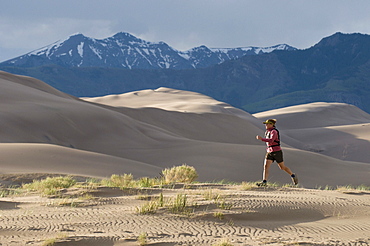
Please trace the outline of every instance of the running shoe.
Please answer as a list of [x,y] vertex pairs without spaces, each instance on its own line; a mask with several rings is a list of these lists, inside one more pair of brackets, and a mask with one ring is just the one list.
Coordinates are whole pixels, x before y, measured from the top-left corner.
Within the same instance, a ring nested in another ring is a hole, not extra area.
[[264,181],[256,183],[257,186],[262,187],[266,187],[267,186],[267,182],[262,182]]
[[298,179],[296,174],[294,174],[294,177],[291,177],[294,184],[297,185],[298,183]]

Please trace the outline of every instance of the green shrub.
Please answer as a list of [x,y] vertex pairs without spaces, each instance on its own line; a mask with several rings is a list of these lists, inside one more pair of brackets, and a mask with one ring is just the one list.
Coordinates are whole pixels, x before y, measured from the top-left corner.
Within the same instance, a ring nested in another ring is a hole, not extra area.
[[166,183],[190,183],[197,179],[198,175],[194,167],[189,166],[185,164],[181,165],[183,166],[175,166],[171,168],[167,168],[162,171],[162,173],[164,177]]

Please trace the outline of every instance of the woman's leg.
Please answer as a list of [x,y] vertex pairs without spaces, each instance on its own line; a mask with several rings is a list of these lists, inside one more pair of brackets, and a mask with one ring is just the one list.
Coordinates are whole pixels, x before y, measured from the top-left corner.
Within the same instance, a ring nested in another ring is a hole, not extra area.
[[269,169],[271,165],[273,162],[273,160],[267,159],[265,159],[264,164],[263,179],[264,180],[266,180],[266,182],[269,176]]
[[280,169],[286,172],[290,175],[292,175],[293,174],[291,170],[286,166],[285,166],[284,162],[279,162],[281,163],[278,163]]

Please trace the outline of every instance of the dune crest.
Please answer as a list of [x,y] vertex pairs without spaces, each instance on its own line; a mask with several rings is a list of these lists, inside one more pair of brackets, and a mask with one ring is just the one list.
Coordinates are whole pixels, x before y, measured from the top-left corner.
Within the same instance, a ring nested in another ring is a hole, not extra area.
[[218,113],[229,114],[253,121],[255,119],[248,113],[242,110],[233,107],[226,103],[218,101],[212,98],[196,92],[185,91],[162,87],[154,90],[149,89],[147,90],[138,91],[117,95],[110,95],[92,98],[83,98],[84,100],[101,104],[117,107],[142,108],[157,108],[169,111],[173,111],[185,113]]
[[287,107],[254,114],[252,115],[259,119],[264,119],[268,117],[277,118],[281,129],[297,129],[321,127],[349,125],[364,123],[370,123],[370,115],[362,110],[352,105],[343,103],[335,103],[317,102],[307,104]]

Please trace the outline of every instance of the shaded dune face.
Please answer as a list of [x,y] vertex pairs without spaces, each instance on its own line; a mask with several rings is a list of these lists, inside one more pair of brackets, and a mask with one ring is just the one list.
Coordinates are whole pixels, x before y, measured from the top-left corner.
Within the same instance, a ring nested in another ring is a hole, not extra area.
[[[369,165],[365,159],[370,142],[369,129],[370,116],[357,108],[346,104],[326,104],[322,103],[302,105],[253,115],[198,93],[162,88],[96,98],[76,98],[59,91],[36,79],[0,72],[0,163],[3,172],[56,172],[105,177],[115,173],[133,173],[139,176],[156,176],[164,168],[185,163],[198,169],[200,181],[222,180],[243,181],[259,180],[261,176],[265,147],[263,143],[255,139],[255,134],[263,135],[264,127],[261,121],[271,117],[278,118],[278,127],[281,131],[286,164],[295,172],[300,174],[303,186],[312,187],[319,185],[361,184],[368,183]],[[290,179],[275,166],[271,169],[273,182],[289,183]]]

